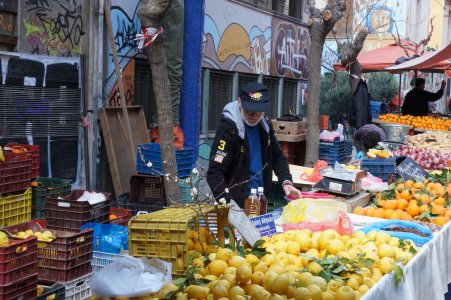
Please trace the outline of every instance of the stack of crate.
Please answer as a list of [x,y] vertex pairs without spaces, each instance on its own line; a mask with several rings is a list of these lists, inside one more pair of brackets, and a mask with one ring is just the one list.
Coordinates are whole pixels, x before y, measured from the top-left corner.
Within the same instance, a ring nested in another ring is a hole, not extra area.
[[65,179],[51,178],[47,178],[41,177],[33,180],[32,193],[32,219],[45,219],[45,200],[47,196],[56,197],[62,197],[66,196],[71,193],[71,189],[70,180]]
[[[91,263],[93,252],[93,233],[92,229],[86,229],[76,232],[46,229],[42,228],[37,222],[31,221],[8,227],[3,230],[10,236],[17,236],[19,232],[40,232],[41,236],[38,241],[39,245],[35,253],[37,260],[36,269],[37,273],[36,282],[34,282],[34,297],[26,298],[22,299],[34,299],[36,292],[36,286],[37,282],[41,285],[46,287],[43,294],[37,299],[47,299],[44,295],[53,294],[60,297],[54,299],[85,299],[90,296],[90,285],[92,273]],[[48,240],[42,238],[45,231],[50,231],[54,239]],[[31,236],[34,240],[36,243],[36,236]],[[60,285],[65,287],[63,292]]]
[[337,162],[342,163],[346,163],[348,155],[347,145],[346,141],[341,141],[338,139],[336,139],[332,142],[327,142],[321,141],[319,148],[319,159],[325,161],[332,166]]
[[16,153],[8,151],[3,151],[4,161],[0,163],[0,227],[16,224],[31,220],[31,199],[32,194],[31,190],[32,166],[32,156],[29,152],[20,153]]

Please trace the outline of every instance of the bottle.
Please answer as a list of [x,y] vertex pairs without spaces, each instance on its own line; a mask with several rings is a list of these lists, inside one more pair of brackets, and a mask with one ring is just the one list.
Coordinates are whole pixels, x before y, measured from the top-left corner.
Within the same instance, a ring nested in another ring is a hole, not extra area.
[[265,195],[264,194],[264,188],[262,187],[258,187],[257,192],[257,197],[259,198],[260,202],[260,215],[263,215],[267,213],[267,199]]
[[251,188],[251,193],[247,199],[245,203],[245,214],[250,218],[258,216],[260,213],[260,204],[259,200],[257,196],[257,190],[253,188],[252,190]]

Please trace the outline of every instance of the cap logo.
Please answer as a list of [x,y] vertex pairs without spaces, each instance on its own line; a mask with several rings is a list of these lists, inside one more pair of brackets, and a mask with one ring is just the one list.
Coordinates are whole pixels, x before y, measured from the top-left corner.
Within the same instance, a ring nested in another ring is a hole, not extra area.
[[249,97],[250,97],[252,101],[260,101],[262,97],[262,93],[260,92],[254,92],[256,93],[249,92]]

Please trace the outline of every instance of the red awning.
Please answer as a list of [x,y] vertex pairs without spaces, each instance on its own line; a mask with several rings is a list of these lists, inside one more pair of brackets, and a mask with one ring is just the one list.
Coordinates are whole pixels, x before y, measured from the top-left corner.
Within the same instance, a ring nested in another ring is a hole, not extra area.
[[[362,72],[366,72],[385,71],[385,68],[389,67],[395,64],[396,60],[402,57],[406,57],[407,55],[404,49],[400,47],[395,43],[394,43],[387,46],[379,48],[362,53],[358,56],[358,60],[362,67]],[[339,71],[346,69],[339,63],[334,64],[334,70]],[[413,51],[408,51],[409,55],[410,56],[414,55]],[[401,43],[406,44],[410,42],[403,40]]]
[[428,53],[422,56],[404,63],[386,68],[387,71],[394,72],[399,72],[411,70],[419,70],[427,72],[443,72],[448,73],[448,71],[451,71],[451,61],[448,59],[451,59],[451,43],[444,48],[438,51]]

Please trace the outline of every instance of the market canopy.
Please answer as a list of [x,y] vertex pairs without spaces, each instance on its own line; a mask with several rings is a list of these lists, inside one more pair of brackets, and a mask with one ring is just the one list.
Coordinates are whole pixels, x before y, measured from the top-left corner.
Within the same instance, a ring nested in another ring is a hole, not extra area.
[[393,66],[386,68],[387,71],[394,72],[398,72],[412,70],[419,70],[427,72],[444,72],[451,75],[451,43],[439,51],[437,51],[428,53],[424,55],[398,65]]
[[[385,69],[395,64],[395,63],[399,58],[407,55],[404,49],[395,43],[379,48],[362,53],[357,58],[362,67],[362,72],[366,72],[385,71]],[[340,61],[334,65],[334,71],[340,71],[345,70],[345,67],[342,66]],[[414,52],[407,49],[409,56],[413,56]],[[408,45],[410,43],[408,41],[402,40],[402,44]]]

